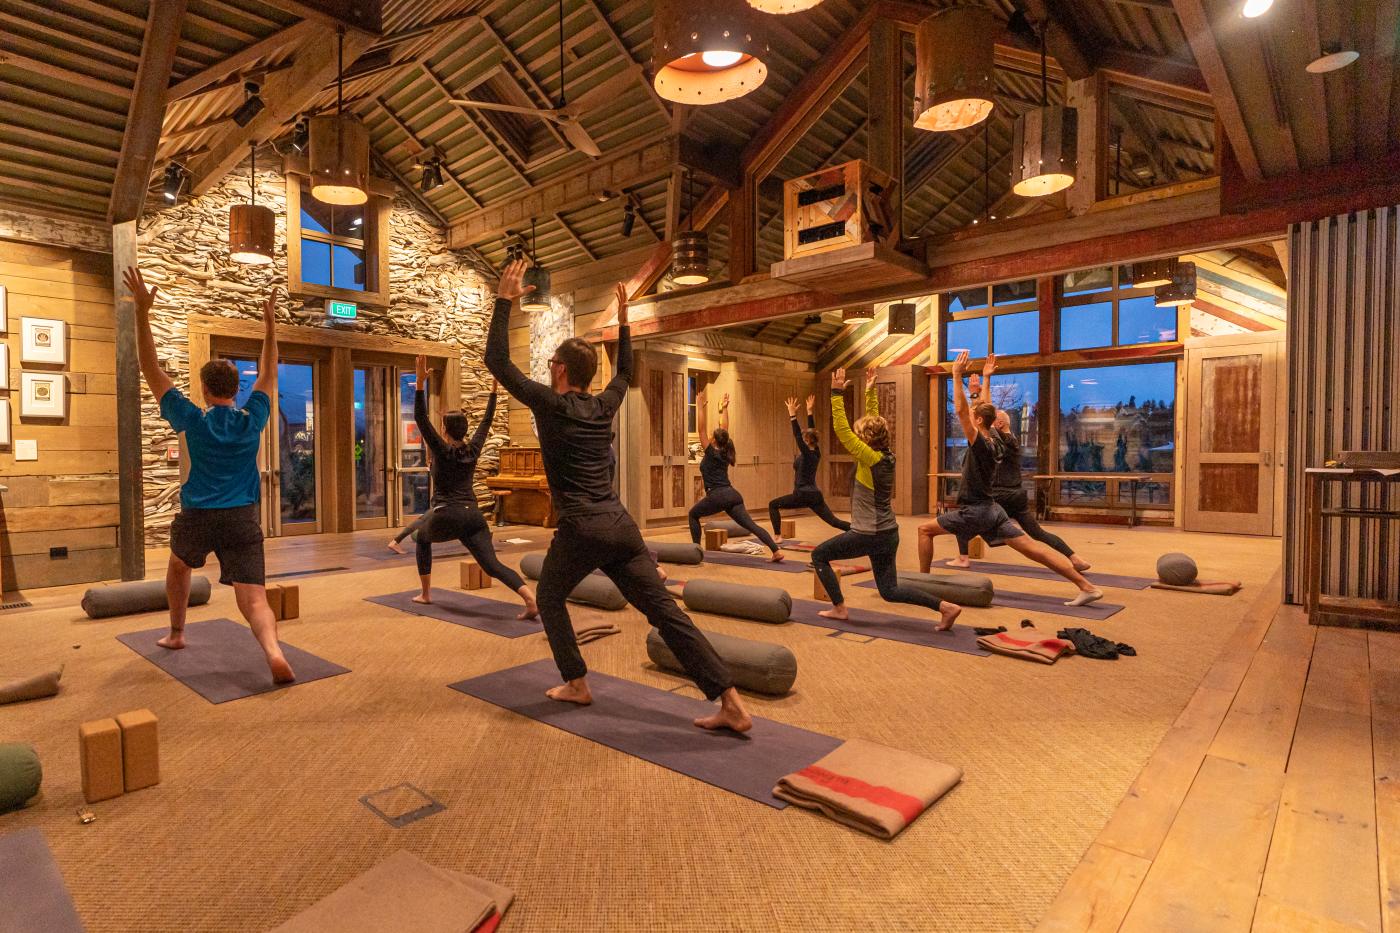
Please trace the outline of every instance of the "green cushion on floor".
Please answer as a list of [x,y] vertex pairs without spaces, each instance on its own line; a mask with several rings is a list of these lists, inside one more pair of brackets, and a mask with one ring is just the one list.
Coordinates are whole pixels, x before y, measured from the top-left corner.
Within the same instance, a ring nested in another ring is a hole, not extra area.
[[31,746],[21,743],[0,743],[0,812],[22,807],[39,792],[42,776],[42,768],[36,752]]

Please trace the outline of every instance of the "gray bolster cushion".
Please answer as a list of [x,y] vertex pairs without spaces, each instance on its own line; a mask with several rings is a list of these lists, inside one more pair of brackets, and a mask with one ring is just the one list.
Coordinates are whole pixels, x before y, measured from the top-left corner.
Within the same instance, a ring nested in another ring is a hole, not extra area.
[[701,579],[686,582],[683,588],[683,599],[687,608],[697,611],[776,624],[787,622],[791,616],[792,600],[790,594],[784,589]]
[[38,794],[42,778],[42,768],[36,752],[31,746],[21,743],[0,743],[0,813],[21,807]]
[[918,589],[936,598],[954,603],[960,606],[989,607],[994,597],[993,583],[986,575],[950,572],[923,574],[915,572],[898,572],[899,584]]
[[[779,696],[785,695],[791,690],[797,675],[797,663],[793,652],[785,646],[750,640],[713,632],[702,632],[730,671],[735,687],[757,693]],[[652,662],[662,669],[682,673],[687,673],[656,629],[652,629],[647,636],[647,652]]]
[[647,542],[647,547],[655,554],[658,561],[667,563],[687,565],[696,565],[702,563],[704,554],[702,546],[689,542]]
[[726,530],[730,538],[752,537],[752,533],[747,529],[732,520],[726,519],[705,523],[704,528],[718,528]]
[[0,682],[0,704],[19,702],[52,696],[58,693],[62,671],[61,667],[41,674]]
[[[88,617],[94,619],[169,609],[164,580],[148,580],[122,583],[88,589],[82,598],[81,607]],[[211,593],[211,584],[207,577],[195,574],[191,579],[188,605],[197,606],[208,603]]]
[[1165,583],[1177,586],[1188,586],[1196,582],[1198,574],[1197,566],[1192,558],[1184,553],[1172,552],[1162,555],[1158,560],[1156,566],[1159,579]]
[[[569,596],[569,601],[606,610],[620,610],[626,607],[627,601],[611,580],[601,574],[593,573],[587,576],[577,585]],[[539,580],[544,558],[544,554],[530,553],[522,557],[520,567],[522,573],[530,579]]]

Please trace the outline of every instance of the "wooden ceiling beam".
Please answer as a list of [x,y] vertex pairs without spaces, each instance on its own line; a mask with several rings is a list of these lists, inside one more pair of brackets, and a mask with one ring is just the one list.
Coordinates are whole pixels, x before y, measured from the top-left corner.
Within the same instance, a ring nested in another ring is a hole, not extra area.
[[[429,148],[394,111],[383,97],[375,97],[375,103],[384,114],[389,117],[399,130],[404,133],[408,140],[420,150]],[[482,203],[450,168],[445,163],[442,167],[444,175],[465,195],[474,208],[478,210],[482,208]]]
[[352,32],[370,38],[379,38],[382,31],[382,0],[263,0],[267,5],[286,13],[314,21],[332,29],[343,25],[347,31],[347,40]]
[[567,222],[560,212],[554,212],[551,216],[560,226],[573,241],[583,252],[589,261],[595,261],[599,258],[596,254],[571,226]]
[[321,25],[309,20],[300,20],[244,48],[230,56],[172,85],[169,90],[169,100],[173,102],[181,100],[211,85],[237,74],[245,68],[288,46],[305,42],[311,35],[322,30]]
[[1118,48],[1109,48],[1101,51],[1097,57],[1098,68],[1132,80],[1128,83],[1148,86],[1163,93],[1182,96],[1183,91],[1192,92],[1187,98],[1197,103],[1212,104],[1207,85],[1200,69],[1191,64],[1144,54],[1136,51]]
[[669,122],[671,115],[670,109],[658,93],[653,84],[647,77],[643,65],[635,61],[630,50],[617,32],[606,12],[596,0],[584,0],[584,5],[592,11],[604,30],[605,35],[621,57],[630,67],[639,66],[637,72],[641,78],[649,99],[658,110]]
[[169,83],[186,7],[186,0],[170,0],[150,5],[140,62],[131,94],[126,123],[108,211],[108,220],[114,224],[135,220],[140,216],[159,144],[166,106]]
[[1127,95],[1119,94],[1109,94],[1108,99],[1112,107],[1118,110],[1128,131],[1138,140],[1149,163],[1158,179],[1171,183],[1181,180],[1180,175],[1173,161],[1164,157],[1158,146],[1158,141],[1136,101]]
[[1173,0],[1173,5],[1190,47],[1214,102],[1219,123],[1225,132],[1246,179],[1256,181],[1263,178],[1260,161],[1247,127],[1241,106],[1220,52],[1211,22],[1202,0]]
[[0,67],[9,66],[47,79],[54,80],[119,98],[125,98],[131,93],[131,89],[116,83],[37,60],[11,51],[0,50]]
[[1365,159],[1378,158],[1396,144],[1390,113],[1390,104],[1397,65],[1396,55],[1397,35],[1400,31],[1400,0],[1380,0],[1376,3],[1358,4],[1356,14],[1361,40],[1358,114],[1359,121],[1358,157]]
[[[533,77],[522,61],[496,31],[485,16],[477,16],[479,25],[508,63],[512,65],[516,74],[522,79],[529,91],[533,92],[535,105],[548,109],[552,108],[557,104],[545,90]],[[570,145],[554,122],[549,120],[541,120],[546,130],[564,150],[573,150],[574,147]]]
[[477,117],[457,104],[450,103],[450,101],[463,96],[452,92],[426,61],[418,61],[418,66],[422,72],[442,95],[448,100],[449,104],[488,144],[507,165],[519,181],[527,185],[531,184],[530,179]]
[[1084,44],[1058,0],[1024,0],[1026,13],[1044,32],[1044,41],[1049,54],[1053,56],[1070,81],[1089,77],[1096,70],[1096,64],[1085,48]]

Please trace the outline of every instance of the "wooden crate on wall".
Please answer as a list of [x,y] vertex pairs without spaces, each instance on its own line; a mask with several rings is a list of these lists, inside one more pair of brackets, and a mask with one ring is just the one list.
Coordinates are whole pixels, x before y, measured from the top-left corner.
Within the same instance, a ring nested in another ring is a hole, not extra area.
[[857,160],[790,180],[784,183],[784,258],[789,259],[867,243],[892,244],[897,237],[897,222],[892,203],[897,184],[893,177]]

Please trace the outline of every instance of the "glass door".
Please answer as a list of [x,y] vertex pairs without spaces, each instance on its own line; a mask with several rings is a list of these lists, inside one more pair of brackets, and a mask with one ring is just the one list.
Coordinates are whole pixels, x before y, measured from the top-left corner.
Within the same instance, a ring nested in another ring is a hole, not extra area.
[[[414,416],[414,397],[416,389],[416,377],[413,371],[397,370],[398,393],[394,435],[397,452],[397,479],[399,491],[395,524],[405,525],[427,510],[431,496],[431,485],[426,448],[422,441]],[[428,394],[430,418],[436,415],[433,393]]]
[[[316,425],[316,366],[315,362],[279,361],[277,391],[258,456],[259,469],[262,479],[261,511],[265,535],[278,536],[316,533],[320,531],[318,453]],[[238,368],[240,383],[235,405],[245,405],[258,375],[258,360],[234,357],[230,360]]]
[[353,377],[353,404],[354,414],[353,455],[355,483],[355,530],[389,527],[390,519],[391,452],[394,448],[387,428],[390,422],[388,385],[389,370],[380,366],[355,366]]

